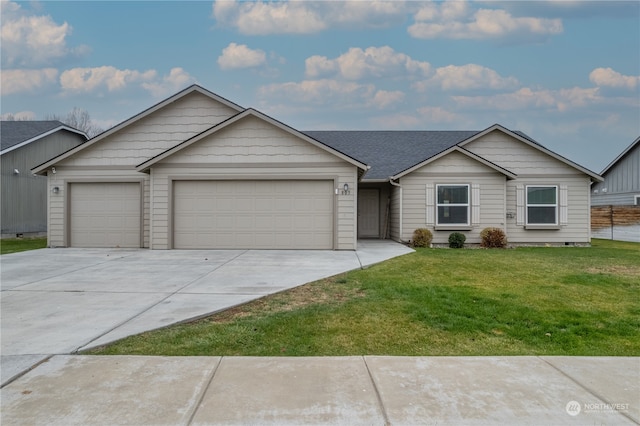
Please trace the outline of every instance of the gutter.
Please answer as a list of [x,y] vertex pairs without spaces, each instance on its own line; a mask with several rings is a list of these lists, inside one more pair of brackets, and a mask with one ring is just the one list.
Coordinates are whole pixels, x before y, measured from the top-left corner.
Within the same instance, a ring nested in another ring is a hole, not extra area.
[[399,223],[399,239],[402,243],[403,227],[403,189],[401,185],[400,184],[393,181],[392,177],[390,177],[388,181],[391,185],[399,188]]

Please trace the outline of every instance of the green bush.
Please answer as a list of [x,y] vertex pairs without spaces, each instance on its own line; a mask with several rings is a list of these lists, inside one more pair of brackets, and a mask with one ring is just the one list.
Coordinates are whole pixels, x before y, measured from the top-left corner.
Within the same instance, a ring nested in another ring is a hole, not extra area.
[[506,248],[507,244],[507,239],[506,235],[502,229],[493,227],[489,227],[482,230],[480,234],[481,240],[481,247],[488,248]]
[[419,228],[414,231],[412,241],[412,247],[430,247],[431,242],[433,237],[432,233],[429,229],[425,228]]
[[464,243],[466,240],[466,238],[464,234],[457,232],[455,232],[450,234],[448,240],[450,249],[451,248],[462,248],[464,247]]

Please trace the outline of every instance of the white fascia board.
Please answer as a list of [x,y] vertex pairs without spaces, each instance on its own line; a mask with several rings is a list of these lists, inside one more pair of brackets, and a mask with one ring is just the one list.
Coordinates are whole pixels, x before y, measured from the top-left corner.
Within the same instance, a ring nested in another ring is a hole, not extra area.
[[569,166],[578,170],[583,173],[588,175],[593,181],[600,182],[604,180],[600,175],[548,149],[523,137],[512,131],[498,124],[495,124],[482,131],[459,143],[458,146],[462,147],[471,142],[495,130],[498,130],[526,144],[531,147],[536,149]]
[[244,109],[238,105],[207,90],[199,86],[194,84],[162,101],[128,119],[98,135],[85,143],[52,159],[33,169],[33,173],[40,174],[53,165],[98,142],[130,125],[174,102],[193,92],[198,92],[215,100],[240,112]]

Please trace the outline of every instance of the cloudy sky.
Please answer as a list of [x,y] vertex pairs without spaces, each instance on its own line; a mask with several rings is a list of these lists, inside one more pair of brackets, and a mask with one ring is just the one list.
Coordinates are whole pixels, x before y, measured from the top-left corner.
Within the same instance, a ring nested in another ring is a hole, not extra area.
[[513,130],[522,130],[549,148],[598,173],[640,134],[640,3],[636,1],[479,1],[349,1],[252,2],[210,1],[17,2],[1,0],[1,114],[30,119],[42,119],[48,114],[64,115],[76,106],[89,112],[96,123],[105,129],[147,108],[194,82],[244,107],[253,107],[300,130],[354,129],[433,130],[483,130],[496,122]]

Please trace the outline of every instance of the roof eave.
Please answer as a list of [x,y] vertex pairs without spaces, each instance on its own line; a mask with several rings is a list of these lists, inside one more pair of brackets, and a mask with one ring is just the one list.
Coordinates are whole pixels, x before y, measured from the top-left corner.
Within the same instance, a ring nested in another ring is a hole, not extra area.
[[343,160],[348,162],[366,172],[372,167],[346,155],[322,143],[311,137],[288,126],[283,123],[268,116],[252,108],[249,108],[241,112],[187,140],[144,162],[137,166],[136,170],[140,172],[146,172],[155,164],[198,141],[219,131],[222,129],[231,125],[250,115],[263,120],[306,141],[307,142],[336,156]]
[[605,174],[614,166],[628,154],[634,147],[640,143],[640,137],[636,139],[621,153],[609,164],[604,168],[600,174],[602,176]]
[[459,152],[468,157],[485,165],[506,176],[508,179],[512,180],[517,178],[516,174],[485,159],[457,145],[455,145],[430,157],[399,173],[390,177],[389,180],[397,180],[428,164],[441,158],[455,151]]
[[61,130],[64,130],[81,135],[85,138],[85,141],[89,139],[86,133],[79,130],[63,124],[63,125],[57,127],[38,135],[7,148],[4,150],[0,151],[0,156],[12,151],[20,148],[38,140],[44,137],[48,136]]
[[227,99],[213,93],[196,84],[193,84],[177,93],[154,105],[96,136],[85,143],[64,153],[59,155],[37,167],[32,170],[34,174],[41,174],[50,167],[84,149],[98,142],[147,116],[160,109],[184,97],[191,93],[196,92],[203,94],[227,106],[240,112],[243,108]]
[[569,166],[574,168],[587,175],[595,182],[600,182],[604,180],[600,175],[560,155],[537,143],[535,143],[524,137],[498,124],[494,124],[486,129],[474,135],[459,143],[458,145],[462,147],[467,144],[495,130],[498,130],[538,150],[543,152],[559,161],[564,163]]

